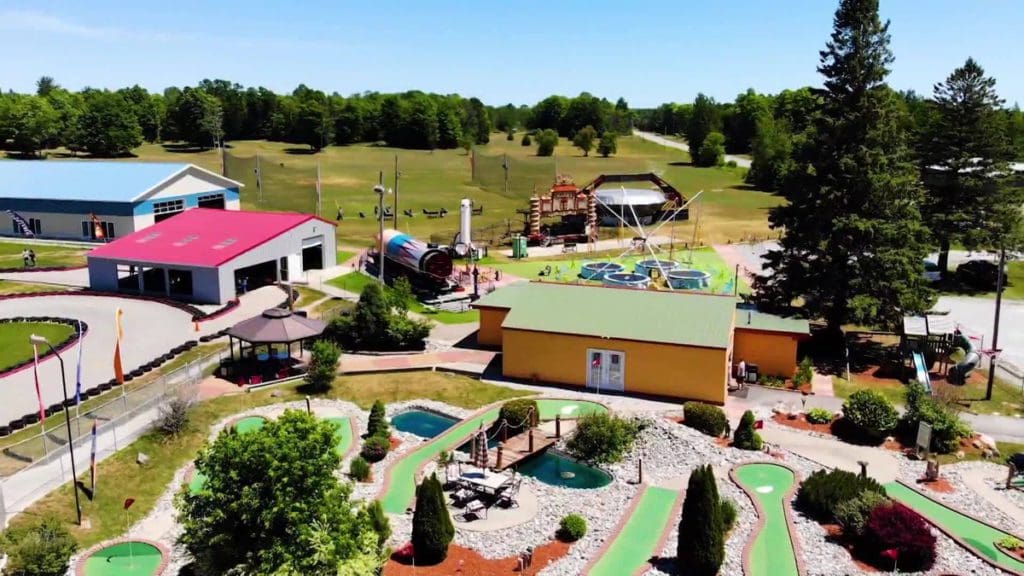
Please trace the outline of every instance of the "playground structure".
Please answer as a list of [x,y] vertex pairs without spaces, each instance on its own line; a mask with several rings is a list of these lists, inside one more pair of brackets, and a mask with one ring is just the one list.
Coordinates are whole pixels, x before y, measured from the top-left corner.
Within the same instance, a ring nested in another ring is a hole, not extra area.
[[[921,384],[930,393],[932,388],[929,372],[936,362],[940,363],[939,374],[945,373],[950,383],[961,385],[965,383],[971,372],[979,366],[982,354],[987,352],[975,346],[971,337],[963,332],[960,326],[955,325],[948,317],[937,315],[904,317],[900,346],[905,362],[909,362],[913,379]],[[959,362],[954,363],[950,356],[957,349],[964,351],[964,358]]]
[[[526,217],[523,234],[531,244],[546,246],[556,243],[597,241],[599,223],[615,225],[620,222],[632,228],[645,222],[688,219],[687,200],[673,187],[654,173],[602,175],[582,187],[577,187],[569,175],[559,175],[546,196],[532,195],[528,209],[518,211]],[[645,181],[653,183],[660,191],[641,189],[598,190],[603,184]],[[542,224],[542,218],[559,217],[560,221],[553,225]]]

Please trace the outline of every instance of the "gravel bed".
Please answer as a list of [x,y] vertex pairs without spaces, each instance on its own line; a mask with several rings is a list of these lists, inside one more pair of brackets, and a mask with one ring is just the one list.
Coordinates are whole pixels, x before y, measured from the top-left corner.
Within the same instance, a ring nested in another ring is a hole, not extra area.
[[[992,481],[989,476],[997,477],[1005,480],[1006,466],[990,462],[973,461],[950,464],[940,466],[940,477],[950,483],[956,490],[950,494],[918,487],[924,494],[1002,529],[1017,534],[1024,534],[1024,515],[1014,517],[1014,511],[1001,509],[978,494],[964,483],[964,473],[982,471],[986,476],[986,483],[1001,494],[1010,497],[1012,492],[1021,492],[1013,490],[1005,491],[1001,483]],[[925,476],[926,462],[904,458],[900,460],[899,467],[900,480],[917,487],[917,480]]]

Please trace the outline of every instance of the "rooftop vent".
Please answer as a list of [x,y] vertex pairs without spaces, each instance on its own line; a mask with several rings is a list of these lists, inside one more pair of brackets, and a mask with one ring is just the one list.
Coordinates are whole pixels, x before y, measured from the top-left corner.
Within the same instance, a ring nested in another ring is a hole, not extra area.
[[176,242],[173,245],[177,247],[181,247],[187,245],[200,237],[197,235],[193,234],[187,236]]
[[238,241],[234,238],[229,238],[213,246],[213,249],[218,250],[225,248],[234,244]]
[[160,236],[160,232],[153,232],[135,241],[138,243],[143,244],[150,241],[154,240]]

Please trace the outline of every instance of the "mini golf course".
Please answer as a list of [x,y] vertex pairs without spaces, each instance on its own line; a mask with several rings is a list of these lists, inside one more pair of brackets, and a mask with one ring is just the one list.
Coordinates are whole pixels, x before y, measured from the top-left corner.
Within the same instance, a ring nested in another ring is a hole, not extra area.
[[346,417],[328,417],[323,420],[334,424],[336,428],[335,437],[337,440],[336,449],[339,455],[344,457],[353,445],[354,439],[353,429],[351,423],[350,418]]
[[260,429],[266,424],[267,419],[261,416],[249,416],[240,419],[234,424],[234,428],[238,433],[242,434]]
[[1024,574],[1024,562],[1019,561],[999,550],[993,543],[1011,535],[950,508],[899,482],[892,482],[884,486],[888,495],[917,512],[930,522],[945,532],[954,536],[967,545],[972,552],[1016,574]]
[[[439,436],[398,460],[387,471],[385,485],[379,498],[385,512],[393,514],[403,514],[411,503],[415,493],[415,475],[427,462],[436,458],[441,451],[452,451],[465,441],[475,430],[489,425],[497,419],[501,405],[496,405],[486,410],[477,413],[453,426]],[[566,419],[575,419],[587,413],[607,411],[605,407],[595,402],[552,399],[537,399],[541,420],[554,420],[556,413]]]
[[746,492],[757,505],[759,520],[757,532],[753,541],[748,544],[744,554],[744,571],[747,576],[799,576],[799,570],[788,523],[785,498],[796,482],[795,474],[787,468],[779,465],[766,463],[743,464],[733,470],[733,478]]
[[103,547],[92,553],[80,563],[78,572],[79,576],[153,576],[159,573],[163,565],[163,554],[155,545],[145,542],[133,541],[135,542],[121,542]]
[[590,576],[616,576],[635,573],[647,564],[652,557],[661,554],[660,545],[666,531],[671,529],[678,503],[681,495],[679,491],[657,487],[648,487],[639,495],[631,513],[620,526],[618,533],[596,561],[586,573]]

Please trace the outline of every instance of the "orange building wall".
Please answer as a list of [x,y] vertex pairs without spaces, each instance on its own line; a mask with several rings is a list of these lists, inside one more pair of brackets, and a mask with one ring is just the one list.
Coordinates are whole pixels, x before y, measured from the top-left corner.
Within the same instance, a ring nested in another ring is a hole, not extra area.
[[728,359],[728,350],[609,339],[508,329],[503,329],[503,375],[512,378],[586,387],[588,367],[587,348],[621,351],[625,353],[625,391],[629,392],[698,400],[721,404],[725,402]]
[[797,364],[797,347],[800,336],[792,334],[744,330],[737,327],[734,333],[734,348],[733,363],[743,362],[757,364],[761,374],[782,376],[788,378],[792,378],[795,372]]
[[478,342],[480,345],[498,347],[502,346],[502,330],[501,326],[509,310],[508,309],[486,308],[479,308],[480,319],[479,321]]

